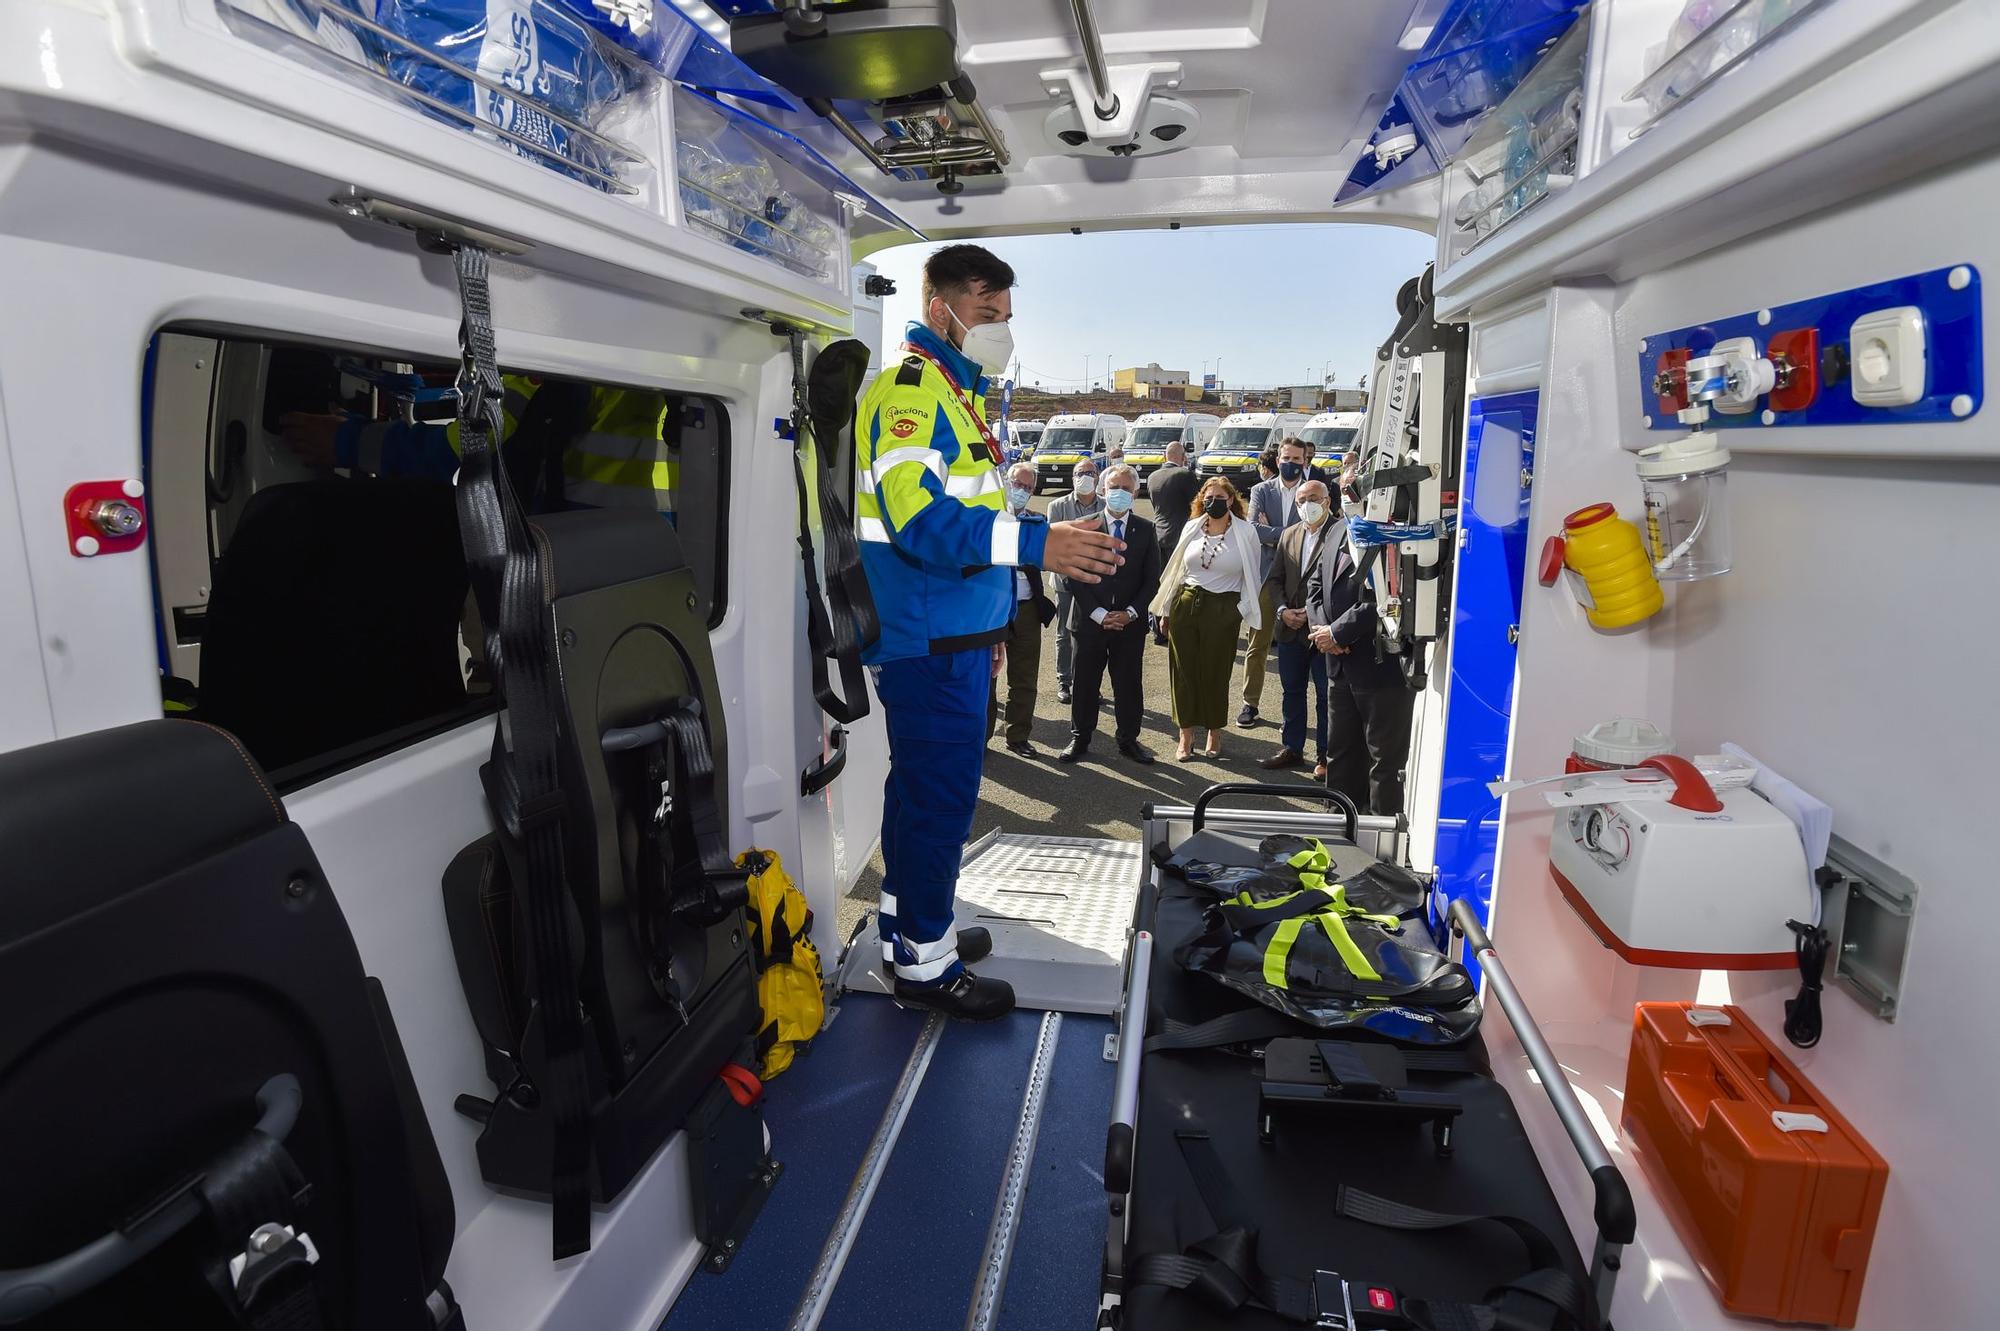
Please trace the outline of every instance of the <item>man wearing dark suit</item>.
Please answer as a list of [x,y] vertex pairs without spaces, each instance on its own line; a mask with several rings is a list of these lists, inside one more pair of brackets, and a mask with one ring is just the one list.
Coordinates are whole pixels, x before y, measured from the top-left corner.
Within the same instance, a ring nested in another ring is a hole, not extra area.
[[1146,643],[1145,612],[1157,593],[1162,571],[1158,536],[1151,524],[1131,511],[1139,483],[1133,469],[1120,463],[1107,469],[1103,477],[1106,501],[1105,528],[1125,543],[1124,562],[1113,575],[1095,584],[1072,583],[1072,635],[1076,645],[1071,712],[1071,743],[1058,754],[1058,762],[1073,763],[1086,754],[1099,719],[1103,678],[1108,665],[1114,694],[1118,752],[1144,766],[1155,759],[1138,741],[1144,709],[1143,652]]
[[[1200,483],[1182,442],[1174,441],[1165,448],[1165,463],[1154,471],[1148,480],[1147,485],[1163,560],[1176,548],[1183,528],[1188,521]],[[1153,631],[1155,643],[1165,648],[1167,641],[1155,623]]]
[[1147,481],[1161,550],[1170,552],[1176,547],[1183,527],[1189,519],[1192,506],[1199,487],[1199,481],[1188,461],[1184,445],[1177,440],[1166,447],[1164,464],[1155,470]]
[[[1278,538],[1298,520],[1296,494],[1305,474],[1305,447],[1298,438],[1287,438],[1278,446],[1275,462],[1279,474],[1252,487],[1248,499],[1249,513],[1264,556],[1260,576],[1267,579],[1273,565]],[[1268,586],[1261,592],[1262,626],[1250,633],[1245,658],[1242,709],[1237,718],[1238,727],[1248,727],[1257,723],[1267,663],[1277,621]]]
[[[1016,570],[1015,614],[1005,637],[1005,747],[1025,759],[1039,757],[1030,740],[1038,692],[1043,629],[1056,618],[1056,606],[1044,590],[1041,569],[1025,564]],[[1016,462],[1007,472],[1008,511],[1016,515],[1027,511],[1036,485],[1036,470],[1033,462]],[[1002,715],[1001,676],[995,673],[990,700],[987,736],[989,743]]]
[[1347,546],[1345,516],[1327,539],[1324,554],[1309,575],[1307,589],[1308,641],[1329,657],[1328,740],[1328,785],[1347,794],[1363,813],[1394,814],[1403,810],[1403,771],[1408,758],[1414,697],[1397,662],[1377,657],[1375,608]]
[[1282,688],[1282,734],[1280,750],[1258,764],[1267,771],[1298,767],[1304,760],[1306,747],[1307,685],[1311,685],[1314,722],[1314,751],[1317,756],[1316,778],[1325,778],[1328,747],[1328,655],[1308,643],[1308,582],[1315,563],[1324,557],[1327,543],[1342,524],[1332,513],[1327,486],[1309,478],[1296,489],[1299,521],[1281,533],[1265,586],[1265,599],[1276,608],[1274,639]]

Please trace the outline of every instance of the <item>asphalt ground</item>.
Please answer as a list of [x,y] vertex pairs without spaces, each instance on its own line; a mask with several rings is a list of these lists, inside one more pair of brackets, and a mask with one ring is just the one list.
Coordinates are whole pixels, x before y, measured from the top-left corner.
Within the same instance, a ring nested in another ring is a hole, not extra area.
[[[1108,686],[1099,728],[1087,756],[1075,764],[1057,764],[1054,756],[1069,741],[1069,708],[1057,702],[1054,625],[1044,630],[1040,686],[1031,740],[1040,757],[1030,760],[1007,751],[998,732],[987,746],[980,801],[972,835],[975,840],[992,830],[1113,839],[1137,839],[1139,810],[1147,803],[1190,804],[1203,789],[1218,782],[1310,780],[1310,767],[1267,773],[1256,762],[1278,750],[1281,689],[1274,656],[1268,663],[1258,723],[1247,730],[1232,724],[1240,704],[1242,659],[1248,636],[1239,639],[1237,668],[1231,684],[1230,727],[1222,734],[1222,759],[1176,763],[1177,732],[1170,717],[1167,652],[1148,636],[1144,657],[1144,723],[1140,742],[1154,753],[1155,763],[1143,767],[1117,753]],[[845,939],[863,911],[876,905],[883,868],[878,850],[841,906],[838,938]],[[1036,497],[1033,508],[1043,513],[1058,494]],[[1134,513],[1151,520],[1151,504],[1142,496]],[[1197,733],[1197,752],[1205,738]]]

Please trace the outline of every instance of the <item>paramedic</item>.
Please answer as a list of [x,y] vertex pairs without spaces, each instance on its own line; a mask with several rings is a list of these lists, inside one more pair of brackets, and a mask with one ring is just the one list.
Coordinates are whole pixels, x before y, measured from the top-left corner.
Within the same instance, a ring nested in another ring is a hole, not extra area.
[[858,531],[865,570],[881,622],[881,637],[866,654],[885,715],[891,752],[881,832],[884,867],[878,925],[897,1000],[972,1019],[998,1018],[1013,1007],[1013,991],[1004,981],[974,976],[964,965],[991,950],[985,930],[954,932],[953,911],[960,860],[978,802],[989,692],[1016,609],[1016,568],[1031,564],[1082,583],[1094,583],[1118,568],[1120,543],[1102,530],[1102,516],[1067,525],[1005,511],[1000,447],[986,422],[983,395],[989,379],[1011,361],[1011,267],[981,247],[960,243],[936,251],[924,265],[921,320],[909,326],[901,360],[887,365],[862,398],[856,425]]

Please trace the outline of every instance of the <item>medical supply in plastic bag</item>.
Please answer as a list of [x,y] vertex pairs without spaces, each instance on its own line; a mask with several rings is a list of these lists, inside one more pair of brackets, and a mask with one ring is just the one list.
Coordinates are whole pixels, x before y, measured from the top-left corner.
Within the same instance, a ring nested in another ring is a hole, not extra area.
[[739,249],[771,259],[819,280],[833,280],[840,235],[835,224],[786,185],[772,153],[741,125],[731,122],[711,101],[684,93],[675,98],[676,166],[684,212],[689,224],[724,238]]
[[1819,0],[1687,0],[1663,42],[1647,50],[1644,63],[1649,79],[1670,65],[1675,66],[1670,76],[1646,86],[1645,100],[1655,115],[1664,111],[1751,50],[1799,11],[1810,7]]
[[[593,22],[559,0],[353,0],[357,6],[375,5],[375,22],[430,54],[424,56],[398,45],[377,41],[388,74],[432,102],[467,113],[497,131],[489,136],[523,156],[606,188],[620,165],[619,157],[594,136],[618,103],[641,92],[648,78],[637,65],[612,57]],[[460,71],[478,74],[476,82]]]

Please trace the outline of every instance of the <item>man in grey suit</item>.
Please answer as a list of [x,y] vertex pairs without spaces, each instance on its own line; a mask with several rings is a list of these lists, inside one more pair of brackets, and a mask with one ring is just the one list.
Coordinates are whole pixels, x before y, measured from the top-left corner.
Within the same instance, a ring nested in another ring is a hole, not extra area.
[[[1104,512],[1105,506],[1097,486],[1098,468],[1092,460],[1085,459],[1074,465],[1072,491],[1052,502],[1048,511],[1049,522],[1065,522],[1093,517]],[[1057,617],[1055,621],[1057,641],[1056,661],[1058,682],[1058,702],[1068,706],[1072,700],[1074,643],[1071,628],[1072,589],[1067,578],[1052,574],[1056,590]]]
[[[1280,536],[1299,520],[1296,493],[1305,476],[1306,451],[1300,439],[1286,438],[1278,448],[1278,477],[1253,485],[1248,500],[1250,516],[1262,547],[1263,565],[1259,576],[1268,580]],[[1245,661],[1242,709],[1237,718],[1239,728],[1256,724],[1275,627],[1273,590],[1266,580],[1262,594],[1262,627],[1252,633]]]

